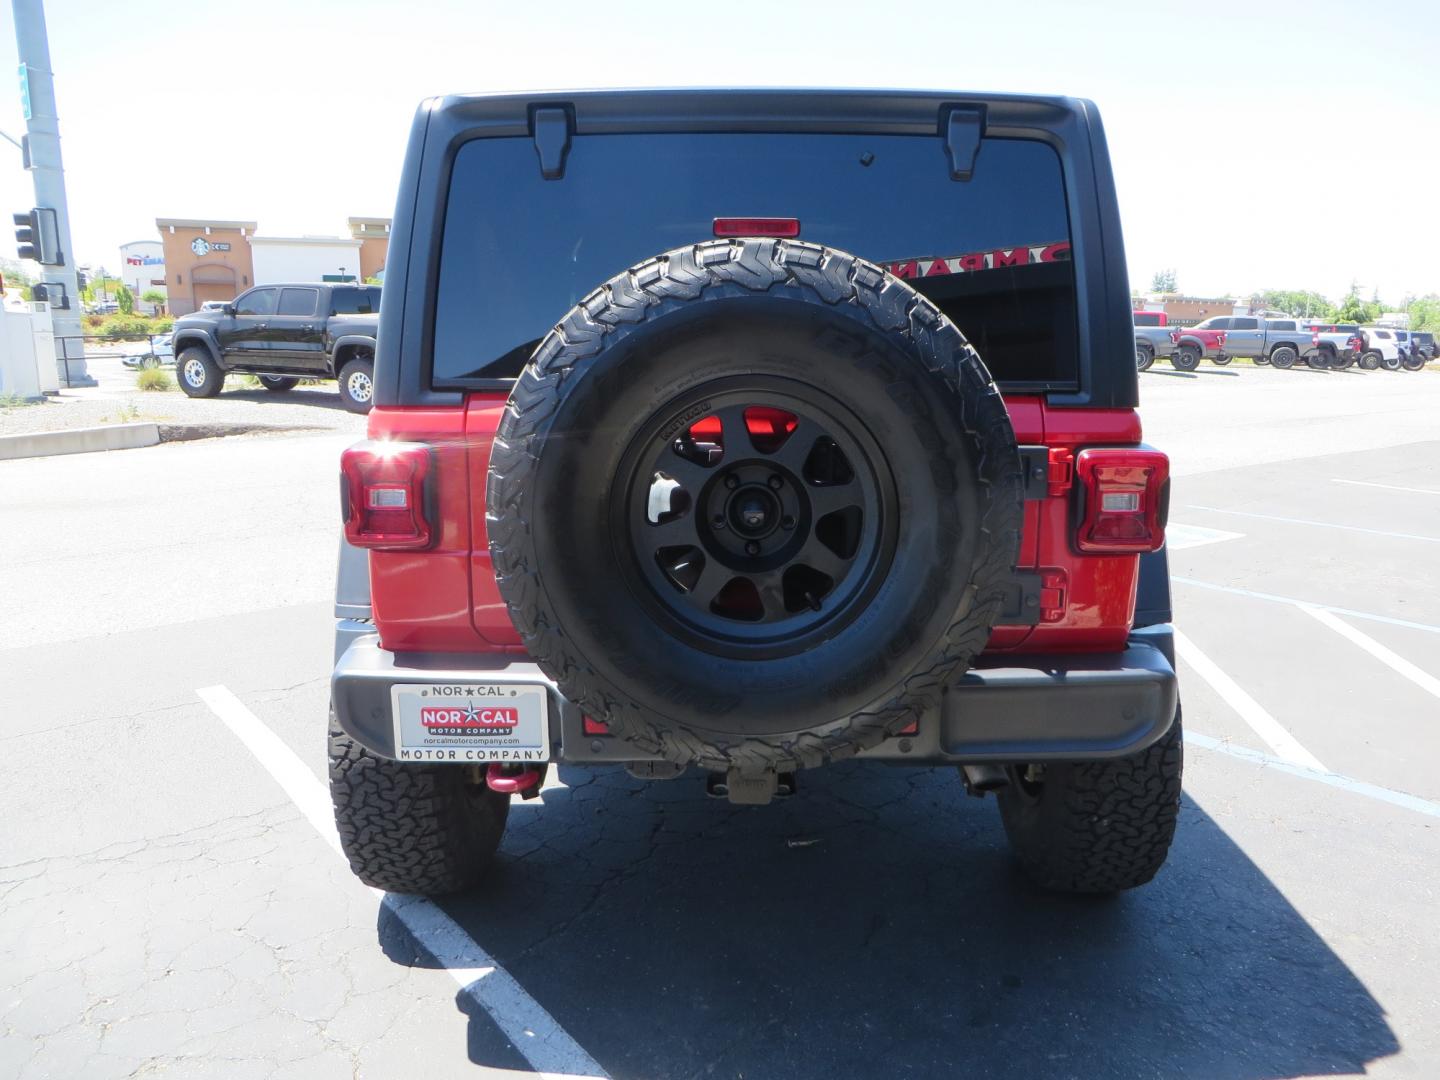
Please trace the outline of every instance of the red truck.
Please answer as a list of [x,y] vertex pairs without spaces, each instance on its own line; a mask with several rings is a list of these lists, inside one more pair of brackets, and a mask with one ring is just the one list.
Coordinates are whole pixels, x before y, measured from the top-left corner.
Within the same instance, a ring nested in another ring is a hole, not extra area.
[[1202,358],[1208,358],[1218,365],[1228,364],[1232,357],[1224,352],[1228,334],[1224,331],[1206,328],[1202,326],[1171,331],[1170,337],[1175,349],[1170,361],[1177,370],[1189,372],[1197,369]]

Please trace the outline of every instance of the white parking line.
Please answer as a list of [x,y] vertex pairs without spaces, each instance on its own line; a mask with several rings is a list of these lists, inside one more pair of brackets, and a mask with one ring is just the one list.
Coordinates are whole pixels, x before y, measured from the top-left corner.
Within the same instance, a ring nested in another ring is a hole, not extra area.
[[1202,546],[1208,544],[1243,538],[1245,534],[1184,524],[1172,521],[1167,523],[1165,533],[1165,543],[1167,548],[1173,551]]
[[1427,495],[1440,496],[1440,490],[1417,488],[1346,479],[1332,478],[1332,482],[1341,484],[1370,487],[1406,493]]
[[1219,508],[1194,504],[1188,504],[1187,509],[1226,514],[1276,522],[1326,528],[1387,537],[1433,543],[1440,543],[1440,537],[1387,531],[1327,522]]
[[1298,605],[1301,610],[1371,655],[1433,696],[1440,698],[1440,680],[1426,672],[1373,639],[1345,623],[1328,611],[1309,605]]
[[1305,768],[1279,758],[1186,729],[1184,733],[1185,743],[1309,780],[1345,790],[1429,816],[1440,818],[1440,803],[1359,780],[1344,775]]
[[[404,924],[417,941],[491,1017],[503,1033],[541,1076],[603,1078],[608,1075],[525,989],[438,906],[423,898],[391,895],[371,889]],[[196,690],[198,696],[253,754],[332,849],[341,850],[327,790],[296,754],[223,685]]]
[[1262,600],[1296,606],[1311,607],[1341,615],[1427,632],[1440,634],[1440,626],[1350,609],[1322,603],[1251,590],[1239,587],[1222,585],[1174,575],[1170,581],[1189,586]]
[[1283,760],[1291,764],[1320,773],[1328,773],[1328,769],[1306,749],[1252,697],[1179,630],[1173,631],[1176,651],[1256,733]]

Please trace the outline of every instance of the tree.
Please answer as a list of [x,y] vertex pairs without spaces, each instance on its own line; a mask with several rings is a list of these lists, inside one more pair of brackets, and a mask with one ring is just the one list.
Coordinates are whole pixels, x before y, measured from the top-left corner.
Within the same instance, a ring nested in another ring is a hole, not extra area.
[[167,302],[168,298],[166,292],[161,290],[152,288],[144,292],[141,297],[142,301],[153,306],[158,312],[162,311]]
[[1413,330],[1440,332],[1440,294],[1433,293],[1411,302],[1409,306],[1410,321],[1409,328]]
[[1335,317],[1340,322],[1366,324],[1374,322],[1383,309],[1378,300],[1367,302],[1361,298],[1356,284],[1352,283],[1350,291],[1341,302]]
[[121,314],[128,315],[133,314],[135,299],[133,294],[127,285],[122,283],[116,291],[116,300]]
[[1253,299],[1259,308],[1276,310],[1303,317],[1327,320],[1335,318],[1335,308],[1328,299],[1321,294],[1312,290],[1294,290],[1268,289],[1257,293]]
[[1152,277],[1151,290],[1160,293],[1174,293],[1178,291],[1176,270],[1172,268],[1157,270]]

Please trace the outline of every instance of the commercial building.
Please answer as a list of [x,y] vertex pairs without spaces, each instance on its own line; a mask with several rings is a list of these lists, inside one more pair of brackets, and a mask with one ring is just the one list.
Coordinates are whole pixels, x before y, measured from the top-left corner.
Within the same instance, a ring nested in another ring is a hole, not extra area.
[[254,284],[282,281],[332,281],[382,278],[389,239],[389,218],[348,218],[349,236],[315,236],[285,237],[257,235],[257,222],[169,218],[157,218],[170,311],[176,315],[190,313],[209,300],[230,300]]

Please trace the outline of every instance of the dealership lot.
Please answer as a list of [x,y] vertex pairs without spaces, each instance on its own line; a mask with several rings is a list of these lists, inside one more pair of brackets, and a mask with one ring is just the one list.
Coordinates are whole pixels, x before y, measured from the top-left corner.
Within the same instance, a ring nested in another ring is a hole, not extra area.
[[1439,1066],[1440,723],[1440,375],[1202,367],[1190,376],[1160,366],[1141,377],[1146,436],[1174,458],[1171,552],[1187,733],[1186,797],[1172,859],[1154,885],[1109,901],[1038,894],[1012,870],[993,804],[966,798],[955,774],[849,765],[802,777],[800,796],[760,810],[707,800],[697,777],[645,786],[621,773],[562,770],[538,800],[514,805],[499,873],[488,893],[429,905],[378,897],[353,881],[325,832],[323,779],[337,455],[350,436],[327,434],[226,440],[0,464],[11,505],[0,654],[4,785],[0,785],[0,1076],[470,1076],[519,1072],[626,1077],[739,1076],[1433,1076]]

